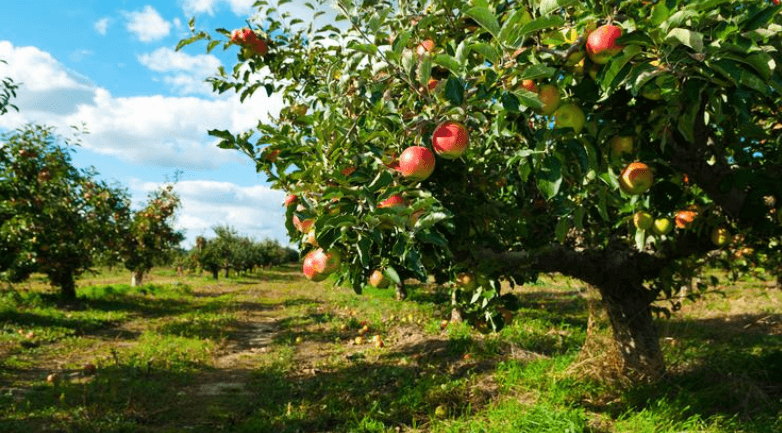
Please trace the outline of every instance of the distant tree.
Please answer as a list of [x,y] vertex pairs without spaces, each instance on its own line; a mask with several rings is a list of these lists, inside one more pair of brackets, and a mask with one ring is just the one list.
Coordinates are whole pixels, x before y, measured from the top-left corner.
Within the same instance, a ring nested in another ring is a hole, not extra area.
[[29,125],[5,135],[0,140],[0,277],[12,282],[24,281],[32,272],[40,272],[47,275],[52,285],[59,288],[65,298],[75,299],[75,278],[90,268],[98,257],[117,251],[121,244],[121,224],[129,216],[129,199],[125,190],[95,179],[96,173],[92,170],[79,170],[71,164],[72,143],[57,136],[52,128],[36,125]]
[[136,286],[142,283],[144,275],[158,262],[167,260],[170,254],[184,238],[183,233],[174,229],[172,225],[175,214],[180,205],[180,200],[178,196],[173,190],[173,185],[169,184],[150,193],[147,202],[144,207],[134,212],[124,232],[124,238],[120,253],[125,267],[132,272],[131,286]]

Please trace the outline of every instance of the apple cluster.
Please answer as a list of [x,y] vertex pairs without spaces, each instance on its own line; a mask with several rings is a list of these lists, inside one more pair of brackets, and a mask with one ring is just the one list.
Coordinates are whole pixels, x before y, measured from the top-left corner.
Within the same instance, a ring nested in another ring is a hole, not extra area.
[[268,51],[268,47],[266,43],[263,39],[258,38],[257,34],[251,29],[247,28],[236,29],[231,33],[230,42],[241,47],[245,57],[251,57],[255,55],[260,56],[265,56]]

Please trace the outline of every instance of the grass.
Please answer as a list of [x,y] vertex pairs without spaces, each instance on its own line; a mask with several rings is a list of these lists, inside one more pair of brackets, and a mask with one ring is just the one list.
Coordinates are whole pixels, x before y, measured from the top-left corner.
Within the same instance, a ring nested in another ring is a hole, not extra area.
[[[465,324],[440,325],[449,312],[447,292],[435,287],[411,286],[410,301],[395,302],[392,291],[369,289],[364,296],[302,279],[296,267],[284,267],[216,281],[202,275],[177,276],[172,270],[155,270],[144,287],[128,287],[125,272],[105,270],[80,282],[77,302],[63,303],[40,278],[0,292],[0,431],[216,432],[450,432],[782,432],[782,291],[768,289],[756,280],[745,280],[698,301],[687,301],[672,318],[657,321],[670,374],[659,384],[632,386],[600,377],[585,347],[589,331],[606,338],[606,325],[588,330],[590,302],[578,283],[561,278],[548,278],[513,291],[519,300],[513,323],[497,334],[480,334]],[[386,345],[378,348],[369,341],[355,341],[366,324],[366,340],[378,335]],[[83,369],[86,363],[96,366],[95,375]],[[46,381],[53,373],[59,380]]]

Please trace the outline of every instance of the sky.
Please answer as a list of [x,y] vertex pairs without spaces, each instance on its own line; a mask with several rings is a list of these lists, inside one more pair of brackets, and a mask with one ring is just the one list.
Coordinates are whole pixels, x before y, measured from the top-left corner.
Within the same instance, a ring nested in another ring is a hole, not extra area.
[[[9,77],[21,85],[14,103],[19,109],[0,117],[0,131],[10,131],[31,122],[54,126],[63,137],[70,137],[71,127],[84,125],[89,134],[81,137],[82,144],[72,156],[75,167],[95,167],[103,180],[119,183],[129,189],[135,208],[145,201],[147,194],[180,171],[180,179],[175,188],[183,201],[175,225],[186,232],[185,248],[191,247],[196,236],[213,237],[212,227],[218,224],[229,224],[241,234],[257,239],[274,238],[286,246],[289,242],[284,226],[283,191],[271,190],[264,174],[256,174],[253,161],[237,151],[218,149],[214,138],[207,136],[208,129],[227,129],[235,133],[252,128],[259,121],[280,113],[280,99],[260,91],[242,104],[235,94],[214,95],[205,80],[221,65],[231,67],[236,57],[236,47],[205,54],[205,44],[197,43],[175,52],[177,42],[190,34],[186,23],[194,16],[198,30],[231,29],[245,26],[252,13],[252,0],[2,0],[0,19],[0,58],[9,64],[0,64],[0,78]],[[297,8],[300,0],[288,7]]]

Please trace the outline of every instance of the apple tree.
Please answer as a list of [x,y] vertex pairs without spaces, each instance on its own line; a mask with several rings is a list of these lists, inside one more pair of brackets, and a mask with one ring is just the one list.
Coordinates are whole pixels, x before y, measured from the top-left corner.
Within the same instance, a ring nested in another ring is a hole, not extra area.
[[4,135],[0,141],[0,277],[11,282],[24,281],[32,272],[39,272],[47,275],[52,285],[59,288],[66,299],[75,299],[75,278],[90,268],[98,257],[118,251],[121,243],[122,224],[129,212],[129,200],[125,190],[96,179],[95,171],[77,169],[71,163],[72,143],[57,136],[52,128],[36,125],[30,125]]
[[[373,271],[380,270],[404,294],[404,280],[454,282],[454,301],[467,317],[501,327],[502,315],[498,314],[501,283],[521,284],[533,281],[542,273],[558,272],[584,281],[600,291],[627,374],[636,378],[658,378],[666,371],[653,319],[656,300],[671,300],[707,265],[739,272],[761,266],[778,271],[782,190],[782,54],[782,7],[763,0],[572,1],[552,0],[337,1],[336,20],[319,27],[283,11],[285,7],[261,0],[248,24],[269,49],[262,54],[240,50],[233,68],[221,68],[210,80],[216,93],[238,92],[243,99],[257,91],[280,95],[286,106],[250,131],[210,131],[223,148],[234,148],[250,156],[275,187],[289,192],[286,223],[290,236],[308,250],[320,249],[341,259],[334,278],[360,293]],[[207,49],[235,49],[228,30],[198,31],[191,20],[192,35],[178,46],[207,39]],[[317,19],[331,2],[306,2]]]
[[168,184],[150,193],[144,207],[134,212],[129,220],[124,233],[124,241],[120,250],[120,255],[125,267],[132,272],[132,279],[131,284],[134,286],[142,284],[144,274],[148,272],[156,263],[166,259],[173,249],[177,247],[184,238],[183,233],[174,229],[172,225],[175,214],[180,205],[180,198],[173,190],[173,185]]
[[[10,77],[4,77],[1,82],[2,86],[0,89],[0,115],[7,113],[9,108],[12,108],[18,110],[18,108],[10,102],[12,98],[16,97],[16,92],[19,86]],[[8,63],[1,59],[0,59],[0,63]]]

